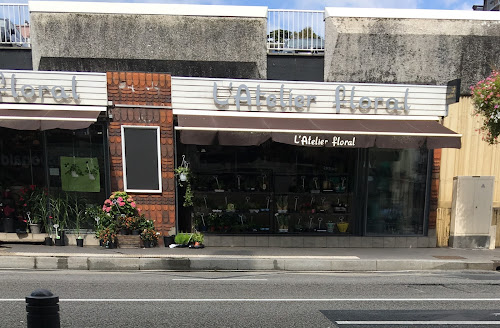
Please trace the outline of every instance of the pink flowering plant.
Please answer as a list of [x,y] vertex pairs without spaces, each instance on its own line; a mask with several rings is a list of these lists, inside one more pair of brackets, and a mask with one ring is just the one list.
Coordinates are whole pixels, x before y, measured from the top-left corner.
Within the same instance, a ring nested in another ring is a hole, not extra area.
[[131,196],[130,196],[125,192],[118,191],[120,192],[115,192],[107,199],[104,202],[102,209],[107,215],[114,217],[122,217],[120,216],[128,217],[132,217],[139,216],[141,211]]
[[490,144],[497,144],[500,133],[500,70],[493,70],[491,74],[485,79],[470,87],[476,115],[480,115],[484,117],[483,125],[479,130],[484,133],[483,140],[487,141]]

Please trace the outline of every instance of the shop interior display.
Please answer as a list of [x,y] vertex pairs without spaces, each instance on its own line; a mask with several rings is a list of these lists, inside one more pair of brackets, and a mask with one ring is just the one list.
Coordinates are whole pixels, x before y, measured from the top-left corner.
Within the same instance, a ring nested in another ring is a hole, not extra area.
[[349,226],[351,219],[353,201],[349,186],[349,177],[344,174],[326,174],[294,176],[290,175],[276,174],[270,170],[262,172],[238,172],[234,174],[199,174],[194,185],[194,203],[192,215],[194,227],[200,231],[227,233],[298,233],[302,232],[317,233],[333,233],[346,234],[350,233]]

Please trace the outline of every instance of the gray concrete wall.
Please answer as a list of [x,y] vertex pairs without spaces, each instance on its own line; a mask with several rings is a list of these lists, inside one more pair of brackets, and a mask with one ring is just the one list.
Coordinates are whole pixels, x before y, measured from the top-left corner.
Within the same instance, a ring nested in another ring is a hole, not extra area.
[[374,18],[344,17],[327,17],[326,21],[325,81],[423,84],[444,85],[448,81],[458,78],[462,79],[462,94],[468,94],[468,87],[489,74],[493,66],[500,67],[500,21],[418,19]]
[[[136,70],[169,72],[173,74],[197,76],[224,77],[231,74],[246,78],[265,79],[267,66],[266,43],[266,18],[261,18],[154,15],[31,12],[31,28],[33,55],[33,66],[35,70],[48,70],[71,69],[73,65],[79,65],[78,69],[89,71],[100,71],[129,68],[129,65]],[[89,67],[80,67],[87,62]],[[232,70],[238,71],[235,75]]]
[[0,69],[13,69],[32,70],[32,52],[30,48],[6,47],[0,47]]

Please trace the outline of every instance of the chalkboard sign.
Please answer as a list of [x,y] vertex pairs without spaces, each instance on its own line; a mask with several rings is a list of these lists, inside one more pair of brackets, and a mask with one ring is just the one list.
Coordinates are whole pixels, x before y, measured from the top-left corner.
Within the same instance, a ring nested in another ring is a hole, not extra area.
[[122,136],[122,148],[124,179],[124,187],[126,192],[136,192],[153,193],[162,191],[161,180],[161,162],[160,139],[160,128],[148,126],[121,126]]

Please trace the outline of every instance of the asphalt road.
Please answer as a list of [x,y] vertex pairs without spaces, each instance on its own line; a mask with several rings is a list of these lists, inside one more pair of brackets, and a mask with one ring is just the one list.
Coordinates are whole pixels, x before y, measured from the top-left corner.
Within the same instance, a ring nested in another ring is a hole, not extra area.
[[25,297],[38,288],[47,288],[60,297],[61,327],[344,327],[500,327],[500,273],[493,272],[368,273],[200,272],[132,272],[110,273],[82,271],[0,271],[0,327],[26,327]]

